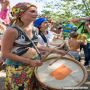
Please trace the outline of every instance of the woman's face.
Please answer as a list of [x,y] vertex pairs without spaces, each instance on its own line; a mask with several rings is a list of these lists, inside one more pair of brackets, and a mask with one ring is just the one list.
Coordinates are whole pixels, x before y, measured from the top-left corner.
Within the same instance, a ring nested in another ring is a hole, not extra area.
[[28,21],[34,21],[36,18],[38,14],[37,13],[37,8],[33,6],[31,7],[23,14],[22,15],[21,20]]
[[48,27],[48,22],[43,22],[40,27],[42,29],[47,29]]

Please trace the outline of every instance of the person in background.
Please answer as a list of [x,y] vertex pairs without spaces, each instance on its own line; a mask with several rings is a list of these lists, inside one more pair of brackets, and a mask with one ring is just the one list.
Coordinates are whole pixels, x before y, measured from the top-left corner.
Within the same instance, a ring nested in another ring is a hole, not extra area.
[[77,39],[78,35],[78,33],[77,33],[74,31],[70,33],[70,40],[69,38],[67,44],[69,51],[68,53],[76,59],[76,60],[80,61],[81,58],[79,53],[80,51],[80,47],[81,41]]
[[[80,18],[76,18],[71,20],[73,23],[79,23],[80,25],[77,31],[80,35],[81,34],[82,37],[83,33],[86,38],[86,44],[83,45],[82,43],[81,48],[83,48],[85,57],[85,61],[84,66],[87,67],[90,65],[90,52],[89,54],[90,50],[90,17],[84,17]],[[83,21],[83,22],[82,23],[82,21]]]
[[0,17],[4,22],[5,25],[9,25],[10,23],[10,4],[9,0],[2,0],[1,3],[0,1],[1,5]]
[[55,39],[59,39],[64,40],[63,33],[63,27],[61,23],[60,22],[59,26],[58,26],[56,31],[57,31],[55,34]]
[[41,18],[39,18],[34,21],[34,25],[38,30],[38,41],[40,45],[39,47],[38,45],[38,48],[41,52],[43,55],[47,52],[52,51],[52,49],[54,53],[59,53],[60,55],[60,52],[63,56],[65,52],[66,51],[62,50],[57,50],[57,48],[52,48],[51,46],[55,47],[59,47],[59,49],[63,48],[62,47],[62,45],[61,44],[53,43],[54,35],[52,31],[48,30],[48,22],[47,18],[39,17]]
[[48,22],[48,29],[53,32],[56,33],[57,32],[55,26],[55,21],[53,19],[49,19]]
[[38,28],[38,34],[39,32],[38,40],[41,45],[47,46],[48,44],[48,43],[52,42],[54,37],[53,33],[49,30],[48,29],[48,22],[47,18],[42,18],[44,17],[40,18],[39,18],[34,21],[34,26]]
[[90,64],[90,20],[86,20],[85,25],[86,31],[87,32],[83,34],[85,34],[87,38],[86,37],[87,44],[84,45],[83,50],[84,48],[85,60],[85,64],[84,64],[87,68]]
[[70,22],[72,21],[66,21],[64,25],[63,23],[63,32],[64,40],[69,38],[69,34],[73,31],[76,31],[76,27]]

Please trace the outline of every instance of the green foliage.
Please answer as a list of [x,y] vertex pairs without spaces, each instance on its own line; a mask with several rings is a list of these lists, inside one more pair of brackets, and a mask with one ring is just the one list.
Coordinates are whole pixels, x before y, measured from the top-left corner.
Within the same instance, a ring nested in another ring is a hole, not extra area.
[[42,15],[47,16],[50,18],[53,18],[56,22],[60,22],[60,20],[65,19],[69,20],[69,19],[73,18],[80,17],[90,16],[90,0],[55,0],[57,1],[51,0],[51,2],[45,4],[44,9],[42,11]]

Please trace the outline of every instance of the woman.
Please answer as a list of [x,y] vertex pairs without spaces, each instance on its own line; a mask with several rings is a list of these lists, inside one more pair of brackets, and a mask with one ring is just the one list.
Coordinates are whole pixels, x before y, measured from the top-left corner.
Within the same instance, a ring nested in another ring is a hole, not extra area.
[[[42,65],[42,62],[39,60],[38,59],[34,60],[36,56],[39,56],[39,53],[35,46],[37,45],[37,36],[35,30],[35,28],[33,26],[33,21],[36,19],[37,15],[37,8],[36,6],[29,3],[25,3],[25,2],[23,3],[19,3],[15,5],[12,9],[12,14],[14,18],[14,24],[10,27],[7,28],[3,37],[2,44],[2,49],[1,47],[2,52],[2,56],[6,58],[7,58],[6,61],[7,66],[6,69],[6,81],[5,86],[6,84],[6,89],[4,90],[37,90],[39,86],[37,88],[36,81],[33,77],[34,77],[34,68],[39,66]],[[62,51],[59,53],[65,54]],[[26,53],[29,54],[27,58],[27,56]]]
[[[33,21],[36,19],[37,15],[37,8],[36,6],[29,3],[25,3],[25,2],[23,3],[19,3],[15,5],[12,9],[12,13],[13,17],[17,18],[16,19],[13,26],[12,27],[8,27],[3,37],[2,44],[2,56],[6,58],[7,58],[6,61],[7,66],[6,69],[6,85],[5,90],[36,90],[33,88],[33,84],[34,80],[32,80],[33,71],[33,67],[39,66],[43,64],[42,63],[40,60],[33,60],[31,56],[31,58],[24,57],[21,55],[25,52],[27,52],[28,48],[31,52],[30,51],[30,56],[33,52],[33,55],[37,54],[36,51],[31,43],[25,36],[23,33],[25,33],[27,37],[29,37],[31,40],[34,36],[32,32],[34,28],[33,27]],[[29,45],[29,49],[28,47]]]
[[39,18],[35,20],[34,25],[34,26],[38,28],[39,32],[38,30],[39,33],[38,40],[40,44],[45,46],[49,43],[52,42],[52,41],[54,37],[53,33],[49,30],[48,29],[48,22],[47,18],[42,18],[44,17],[40,18]]
[[59,46],[59,48],[63,48],[62,47],[64,44],[63,45],[59,44],[55,43],[57,44],[53,43],[54,37],[54,33],[47,28],[49,27],[47,18],[42,18],[44,17],[40,18],[39,18],[34,21],[34,26],[38,28],[39,35],[38,36],[38,42],[43,46],[55,46],[53,47]]

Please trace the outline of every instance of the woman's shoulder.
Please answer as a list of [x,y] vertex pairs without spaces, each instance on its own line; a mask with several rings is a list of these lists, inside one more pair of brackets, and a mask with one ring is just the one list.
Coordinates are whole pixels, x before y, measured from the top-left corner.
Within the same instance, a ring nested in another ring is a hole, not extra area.
[[18,33],[16,29],[12,27],[7,27],[5,33],[12,35],[18,35]]
[[17,31],[16,28],[9,26],[5,29],[9,32],[9,31],[12,32],[16,32]]

